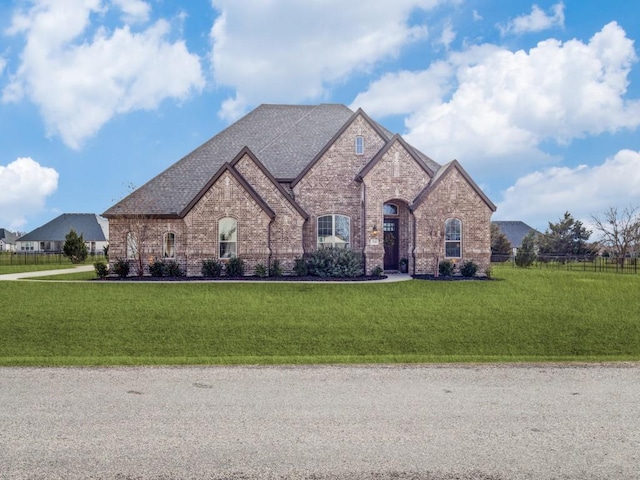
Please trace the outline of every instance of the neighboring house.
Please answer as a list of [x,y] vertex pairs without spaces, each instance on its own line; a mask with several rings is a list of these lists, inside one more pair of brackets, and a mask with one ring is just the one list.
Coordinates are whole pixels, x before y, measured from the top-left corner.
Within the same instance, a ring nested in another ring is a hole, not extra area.
[[79,235],[83,235],[89,253],[103,253],[103,249],[108,245],[109,231],[108,220],[95,214],[63,214],[19,238],[16,243],[16,251],[24,253],[29,252],[46,252],[57,253],[62,252],[66,236],[72,228]]
[[16,244],[17,236],[16,234],[4,228],[0,228],[0,252],[14,252],[16,248]]
[[522,241],[526,235],[533,231],[535,234],[539,234],[540,232],[521,221],[493,221],[492,223],[497,225],[501,231],[507,238],[511,244],[514,256],[516,254],[518,249],[522,246]]
[[139,258],[146,265],[155,258],[174,258],[189,275],[200,275],[203,259],[227,259],[237,255],[245,259],[249,273],[259,263],[266,265],[277,258],[286,272],[292,270],[295,258],[324,246],[346,247],[362,252],[367,274],[379,265],[386,270],[397,270],[401,259],[408,259],[411,273],[433,273],[438,261],[448,258],[456,261],[473,260],[483,269],[490,263],[490,218],[496,208],[456,160],[440,165],[374,121],[361,110],[354,112],[343,105],[324,104],[316,106],[296,105],[262,105],[221,132],[106,211],[110,230],[110,261]]

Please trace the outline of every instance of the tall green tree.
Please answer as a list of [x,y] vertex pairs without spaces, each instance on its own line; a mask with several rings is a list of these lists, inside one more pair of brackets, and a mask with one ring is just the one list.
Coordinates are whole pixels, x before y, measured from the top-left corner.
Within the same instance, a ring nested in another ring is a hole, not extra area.
[[492,223],[490,232],[491,234],[491,255],[510,256],[512,253],[512,246],[506,235],[501,231],[500,227],[496,224]]
[[575,220],[569,212],[565,212],[564,216],[556,223],[549,222],[549,228],[538,239],[539,254],[558,255],[585,255],[593,252],[588,242],[592,232],[586,229],[581,221]]
[[88,252],[82,233],[79,237],[75,230],[71,229],[69,233],[65,237],[65,242],[63,248],[64,255],[70,259],[73,264],[82,263],[87,258]]

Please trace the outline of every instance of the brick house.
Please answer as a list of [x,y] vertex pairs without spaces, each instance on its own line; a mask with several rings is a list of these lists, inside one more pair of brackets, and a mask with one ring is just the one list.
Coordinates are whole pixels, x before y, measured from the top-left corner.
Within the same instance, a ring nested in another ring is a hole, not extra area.
[[456,261],[473,260],[484,270],[490,261],[490,218],[496,208],[456,160],[442,166],[407,143],[401,136],[392,134],[361,110],[354,112],[344,105],[322,104],[318,105],[262,105],[221,132],[106,211],[110,230],[110,260],[138,258],[144,266],[158,257],[174,259],[191,275],[198,276],[204,259],[225,259],[237,254],[246,260],[248,273],[259,263],[266,265],[278,258],[286,272],[291,271],[296,257],[325,246],[345,247],[361,251],[367,273],[377,266],[396,271],[402,259],[408,259],[409,273],[433,273],[438,261],[448,258]]

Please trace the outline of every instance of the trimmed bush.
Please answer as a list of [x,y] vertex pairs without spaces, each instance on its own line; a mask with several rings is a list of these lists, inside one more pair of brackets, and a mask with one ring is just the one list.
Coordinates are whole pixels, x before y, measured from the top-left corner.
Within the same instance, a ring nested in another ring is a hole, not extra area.
[[452,262],[448,260],[444,260],[439,263],[439,274],[443,276],[452,276],[454,272],[455,266]]
[[166,271],[166,275],[170,277],[181,277],[185,276],[185,273],[177,262],[173,260],[170,260],[165,263]]
[[108,276],[108,266],[105,262],[101,261],[96,261],[94,265],[95,272],[98,278],[102,279]]
[[274,259],[271,263],[271,265],[269,271],[269,276],[274,277],[281,277],[283,274],[283,270],[279,260],[278,259]]
[[244,276],[245,268],[245,264],[244,260],[240,257],[231,257],[228,261],[225,267],[225,272],[226,276],[231,277],[239,277]]
[[293,271],[296,276],[304,276],[308,275],[308,268],[307,263],[305,259],[301,257],[297,257],[296,259],[295,257]]
[[341,278],[362,276],[363,275],[361,254],[353,250],[342,248],[328,247],[330,248],[322,248],[313,252],[309,256],[308,267],[308,271],[310,275],[318,276],[324,278],[328,277]]
[[383,268],[379,265],[377,265],[377,266],[373,268],[371,273],[373,277],[374,276],[382,276],[383,272]]
[[475,277],[476,274],[478,270],[478,265],[472,261],[470,260],[463,263],[460,268],[460,272],[463,277],[469,277],[467,278]]
[[215,259],[207,259],[202,261],[201,273],[205,277],[218,277],[222,274],[223,266],[221,262]]
[[152,277],[161,277],[166,276],[166,267],[165,263],[161,260],[154,260],[148,267],[149,272]]
[[130,271],[130,265],[128,261],[121,259],[117,259],[113,266],[113,272],[121,278],[124,278],[128,276]]
[[267,276],[267,271],[266,267],[262,263],[258,263],[255,267],[254,274],[255,276],[260,277],[262,278]]

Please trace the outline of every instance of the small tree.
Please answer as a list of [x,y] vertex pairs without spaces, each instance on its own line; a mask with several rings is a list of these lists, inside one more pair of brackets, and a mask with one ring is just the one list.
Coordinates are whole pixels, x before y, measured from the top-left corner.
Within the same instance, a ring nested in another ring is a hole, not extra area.
[[79,237],[75,230],[71,229],[69,233],[65,237],[65,242],[63,248],[63,254],[67,257],[75,264],[84,262],[88,255],[88,251],[82,233]]
[[506,256],[510,256],[512,252],[512,246],[506,235],[501,231],[500,227],[496,224],[492,223],[490,233],[491,231],[491,254],[494,255]]
[[518,250],[515,258],[515,262],[517,266],[522,267],[528,267],[532,265],[536,258],[535,247],[535,234],[532,230],[523,238],[521,247]]
[[639,207],[626,207],[624,211],[619,213],[616,207],[610,207],[604,214],[603,218],[597,216],[593,216],[594,224],[595,229],[602,235],[601,244],[610,250],[610,254],[616,255],[621,265],[624,267],[625,257],[635,249],[640,242],[640,216]]

